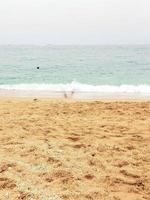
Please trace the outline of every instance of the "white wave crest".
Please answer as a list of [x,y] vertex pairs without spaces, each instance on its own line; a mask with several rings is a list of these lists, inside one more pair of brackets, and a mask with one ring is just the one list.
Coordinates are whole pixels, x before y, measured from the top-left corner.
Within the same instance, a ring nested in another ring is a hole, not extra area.
[[74,81],[74,82],[66,84],[25,84],[7,85],[0,85],[0,89],[2,90],[6,90],[25,91],[43,91],[58,92],[62,92],[66,91],[66,92],[70,91],[77,92],[89,92],[108,93],[133,93],[150,94],[150,85],[122,85],[118,86],[112,85],[97,85],[97,86],[79,83]]

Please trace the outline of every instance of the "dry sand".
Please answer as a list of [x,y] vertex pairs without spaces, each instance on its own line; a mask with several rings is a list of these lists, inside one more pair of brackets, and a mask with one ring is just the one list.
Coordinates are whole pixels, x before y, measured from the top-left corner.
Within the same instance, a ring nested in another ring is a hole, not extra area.
[[134,102],[128,101],[112,101],[108,102],[94,101],[77,102],[45,100],[39,99],[8,99],[0,98],[0,200],[32,200],[130,200],[150,200],[150,102],[146,101],[138,101]]

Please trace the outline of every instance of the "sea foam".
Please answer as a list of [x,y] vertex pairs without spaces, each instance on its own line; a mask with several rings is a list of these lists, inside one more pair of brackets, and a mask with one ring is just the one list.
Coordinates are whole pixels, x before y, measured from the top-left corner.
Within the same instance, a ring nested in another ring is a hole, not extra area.
[[150,94],[150,85],[119,85],[121,86],[113,85],[92,85],[84,84],[77,82],[73,81],[72,83],[64,84],[22,84],[4,85],[0,85],[0,89],[2,90],[21,91],[40,91],[59,92],[67,92],[82,93],[86,92],[91,93],[112,93],[110,94],[116,93],[120,93],[131,94],[129,93],[136,94]]

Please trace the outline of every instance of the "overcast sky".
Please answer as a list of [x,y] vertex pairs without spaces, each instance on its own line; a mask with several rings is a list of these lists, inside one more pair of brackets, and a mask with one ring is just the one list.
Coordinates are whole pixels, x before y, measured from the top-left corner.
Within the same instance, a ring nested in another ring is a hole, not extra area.
[[150,44],[150,0],[0,0],[0,44],[76,44]]

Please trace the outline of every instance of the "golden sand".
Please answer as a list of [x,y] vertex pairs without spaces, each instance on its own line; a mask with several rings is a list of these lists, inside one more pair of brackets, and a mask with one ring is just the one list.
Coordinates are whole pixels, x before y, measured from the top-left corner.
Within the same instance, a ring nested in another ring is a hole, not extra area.
[[81,102],[57,101],[37,99],[5,99],[1,98],[0,103],[0,200],[16,200],[94,200],[150,200],[150,102],[146,101],[108,101],[89,101]]

